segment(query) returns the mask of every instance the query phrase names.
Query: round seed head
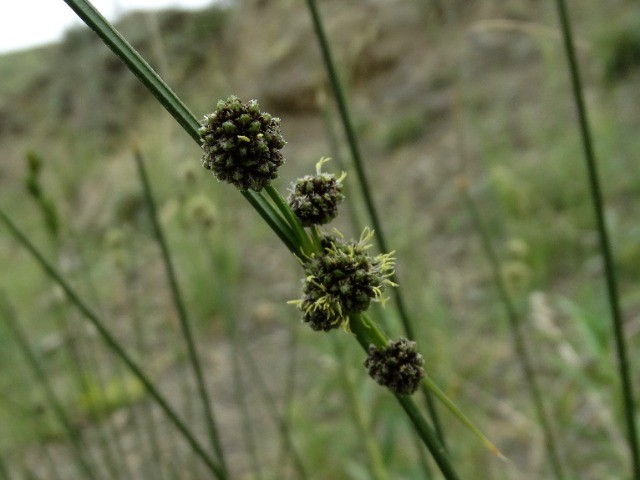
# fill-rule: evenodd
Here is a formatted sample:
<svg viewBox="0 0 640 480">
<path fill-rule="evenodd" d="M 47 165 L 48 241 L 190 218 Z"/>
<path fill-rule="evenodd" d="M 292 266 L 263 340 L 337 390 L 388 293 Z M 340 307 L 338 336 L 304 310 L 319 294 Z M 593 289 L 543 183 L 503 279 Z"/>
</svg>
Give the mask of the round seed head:
<svg viewBox="0 0 640 480">
<path fill-rule="evenodd" d="M 364 363 L 370 376 L 379 384 L 388 388 L 396 394 L 408 395 L 414 393 L 425 375 L 423 357 L 416 351 L 416 343 L 401 337 L 397 340 L 389 342 L 387 347 L 379 348 L 373 345 L 369 346 L 369 353 Z"/>
<path fill-rule="evenodd" d="M 359 242 L 346 242 L 335 236 L 323 238 L 323 251 L 312 256 L 304 265 L 306 276 L 303 282 L 303 297 L 298 303 L 303 313 L 303 320 L 311 325 L 314 330 L 328 330 L 342 326 L 350 314 L 366 310 L 372 300 L 382 300 L 382 290 L 386 284 L 393 285 L 389 278 L 393 273 L 394 259 L 388 254 L 372 257 L 366 252 L 369 247 L 367 243 L 371 236 L 370 231 L 366 230 Z"/>
<path fill-rule="evenodd" d="M 284 162 L 281 150 L 286 143 L 282 137 L 280 129 L 280 119 L 259 110 L 257 101 L 253 100 L 243 104 L 237 96 L 231 96 L 225 101 L 219 101 L 215 112 L 205 116 L 201 123 L 200 133 L 202 137 L 202 165 L 213 172 L 218 180 L 231 183 L 242 191 L 250 190 L 259 191 L 270 184 L 277 176 L 277 170 Z"/>
<path fill-rule="evenodd" d="M 344 198 L 342 181 L 344 174 L 339 178 L 332 174 L 321 172 L 321 165 L 328 160 L 323 158 L 318 162 L 316 175 L 308 175 L 298 179 L 292 184 L 288 201 L 291 208 L 299 219 L 303 226 L 323 225 L 333 220 L 338 214 L 338 206 Z"/>
</svg>

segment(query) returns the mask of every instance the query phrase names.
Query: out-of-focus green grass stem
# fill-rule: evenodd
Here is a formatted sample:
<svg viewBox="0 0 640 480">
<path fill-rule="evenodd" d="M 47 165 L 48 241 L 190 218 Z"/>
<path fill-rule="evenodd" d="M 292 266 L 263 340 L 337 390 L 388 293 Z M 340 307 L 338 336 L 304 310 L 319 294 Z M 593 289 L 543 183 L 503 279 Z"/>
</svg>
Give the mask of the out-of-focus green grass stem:
<svg viewBox="0 0 640 480">
<path fill-rule="evenodd" d="M 428 424 L 419 411 L 411 397 L 406 395 L 395 395 L 398 401 L 411 420 L 419 436 L 423 441 L 429 450 L 433 458 L 438 465 L 445 479 L 450 480 L 460 479 L 446 450 L 440 441 L 434 429 Z M 387 343 L 386 337 L 382 333 L 373 323 L 369 321 L 365 314 L 352 314 L 349 319 L 349 327 L 364 350 L 368 353 L 370 345 L 374 345 L 378 347 L 386 347 Z"/>
<path fill-rule="evenodd" d="M 538 383 L 538 379 L 526 344 L 525 339 L 515 306 L 509 294 L 502 275 L 498 258 L 490 238 L 489 233 L 481 218 L 475 203 L 465 185 L 461 190 L 467 207 L 475 227 L 479 234 L 484 252 L 490 264 L 494 281 L 501 301 L 506 311 L 515 352 L 523 372 L 525 382 L 535 409 L 537 418 L 542 429 L 551 469 L 556 479 L 561 480 L 566 478 L 563 469 L 551 422 L 544 406 L 543 395 Z"/>
<path fill-rule="evenodd" d="M 379 248 L 383 252 L 390 251 L 369 186 L 369 184 L 363 164 L 359 146 L 351 118 L 348 110 L 347 103 L 334 63 L 322 20 L 315 0 L 307 0 L 307 2 L 327 73 L 330 81 L 346 136 L 361 192 L 374 229 L 376 233 L 375 237 Z M 395 288 L 392 293 L 405 334 L 410 340 L 415 340 L 416 336 L 409 316 L 401 289 Z M 429 414 L 442 444 L 445 445 L 445 437 L 433 399 L 429 392 L 425 392 L 425 400 Z M 390 279 L 396 283 L 400 283 L 396 273 Z"/>
<path fill-rule="evenodd" d="M 347 401 L 350 408 L 359 437 L 362 443 L 368 460 L 370 473 L 374 480 L 387 480 L 390 478 L 384 463 L 380 449 L 375 439 L 375 436 L 370 427 L 369 422 L 365 415 L 366 409 L 359 399 L 357 395 L 353 378 L 346 363 L 346 359 L 344 348 L 338 339 L 332 337 L 333 344 L 340 367 L 338 369 L 340 373 L 341 380 Z"/>
<path fill-rule="evenodd" d="M 4 293 L 0 291 L 0 307 L 6 323 L 14 335 L 17 341 L 21 351 L 33 371 L 45 394 L 47 404 L 50 406 L 55 416 L 64 429 L 71 444 L 74 458 L 83 476 L 88 479 L 93 479 L 98 478 L 93 467 L 87 458 L 85 449 L 82 442 L 80 433 L 67 414 L 63 405 L 54 390 L 50 382 L 47 374 L 40 360 L 29 344 L 27 337 L 17 319 L 15 310 L 10 306 Z"/>
<path fill-rule="evenodd" d="M 154 385 L 152 381 L 141 368 L 126 352 L 115 337 L 108 331 L 103 322 L 80 297 L 51 263 L 42 254 L 29 239 L 13 222 L 4 211 L 0 209 L 0 220 L 14 237 L 31 255 L 50 278 L 61 287 L 67 297 L 96 329 L 107 347 L 124 362 L 137 379 L 142 383 L 146 390 L 194 451 L 218 480 L 224 480 L 225 478 L 220 468 L 204 449 L 188 428 Z"/>
<path fill-rule="evenodd" d="M 183 336 L 187 345 L 188 357 L 195 377 L 205 416 L 206 426 L 210 441 L 217 455 L 224 478 L 229 478 L 219 434 L 209 394 L 206 386 L 203 372 L 185 305 L 178 284 L 177 277 L 165 237 L 157 215 L 157 210 L 143 159 L 140 153 L 136 151 L 135 156 L 136 163 L 143 188 L 145 200 L 148 206 L 155 238 L 161 250 L 164 265 L 172 296 L 172 301 L 177 312 Z"/>
<path fill-rule="evenodd" d="M 573 37 L 568 10 L 564 0 L 555 0 L 562 31 L 563 41 L 566 53 L 573 94 L 578 116 L 580 132 L 588 175 L 590 193 L 596 219 L 601 253 L 604 263 L 606 286 L 612 319 L 614 336 L 623 401 L 623 407 L 626 423 L 627 437 L 632 466 L 633 478 L 640 479 L 640 453 L 635 413 L 634 398 L 626 343 L 612 251 L 605 219 L 603 201 L 592 138 L 584 97 L 580 73 L 573 42 Z"/>
<path fill-rule="evenodd" d="M 8 468 L 1 454 L 0 457 L 0 479 L 5 480 L 11 480 L 11 476 L 9 472 Z"/>
</svg>

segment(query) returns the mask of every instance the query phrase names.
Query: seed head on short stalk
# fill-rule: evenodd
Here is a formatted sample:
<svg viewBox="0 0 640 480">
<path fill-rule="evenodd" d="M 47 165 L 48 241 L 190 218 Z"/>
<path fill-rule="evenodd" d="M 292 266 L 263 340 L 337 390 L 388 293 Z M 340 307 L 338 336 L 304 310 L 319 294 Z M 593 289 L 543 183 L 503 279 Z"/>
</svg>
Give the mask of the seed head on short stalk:
<svg viewBox="0 0 640 480">
<path fill-rule="evenodd" d="M 336 235 L 324 236 L 321 240 L 322 246 L 320 252 L 312 255 L 303 265 L 306 276 L 303 280 L 303 295 L 301 299 L 294 302 L 302 310 L 304 322 L 309 324 L 313 330 L 326 331 L 346 325 L 350 314 L 366 311 L 372 301 L 384 301 L 383 289 L 386 285 L 395 286 L 389 279 L 393 274 L 395 262 L 393 252 L 372 257 L 366 252 L 370 247 L 369 241 L 374 233 L 366 228 L 359 241 L 346 241 Z"/>
<path fill-rule="evenodd" d="M 394 393 L 402 395 L 410 395 L 416 391 L 425 375 L 423 358 L 416 348 L 416 342 L 402 337 L 394 341 L 390 340 L 387 346 L 383 348 L 370 345 L 369 352 L 364 364 L 372 378 L 379 384 L 386 387 Z"/>
<path fill-rule="evenodd" d="M 339 204 L 344 200 L 342 181 L 347 174 L 343 172 L 339 178 L 333 174 L 321 172 L 322 165 L 331 159 L 322 157 L 316 165 L 316 175 L 307 175 L 296 180 L 291 186 L 288 201 L 289 205 L 304 227 L 318 226 L 327 224 L 337 217 Z"/>
</svg>

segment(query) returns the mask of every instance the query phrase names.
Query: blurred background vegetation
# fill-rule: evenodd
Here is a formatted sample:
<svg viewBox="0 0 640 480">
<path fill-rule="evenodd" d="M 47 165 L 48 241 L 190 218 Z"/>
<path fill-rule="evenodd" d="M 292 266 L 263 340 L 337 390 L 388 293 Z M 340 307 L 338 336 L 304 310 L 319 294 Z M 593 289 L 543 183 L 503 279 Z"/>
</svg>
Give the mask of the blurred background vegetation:
<svg viewBox="0 0 640 480">
<path fill-rule="evenodd" d="M 507 322 L 476 232 L 457 185 L 465 178 L 499 253 L 502 271 L 525 329 L 570 479 L 621 479 L 628 466 L 602 267 L 554 4 L 535 0 L 411 1 L 325 0 L 320 4 L 355 120 L 376 202 L 398 261 L 398 271 L 429 373 L 511 460 L 507 464 L 491 456 L 450 415 L 443 413 L 450 449 L 463 478 L 550 479 L 543 441 L 509 338 Z M 349 347 L 336 357 L 336 345 L 347 344 L 344 332 L 321 336 L 301 325 L 297 310 L 285 302 L 299 296 L 300 268 L 235 190 L 218 183 L 199 164 L 200 151 L 110 51 L 87 28 L 69 30 L 61 44 L 0 56 L 0 203 L 101 313 L 117 336 L 147 366 L 157 384 L 202 435 L 178 327 L 133 159 L 136 147 L 144 155 L 195 329 L 233 478 L 296 478 L 274 417 L 285 418 L 304 464 L 314 479 L 371 479 L 340 371 L 345 363 L 392 478 L 422 478 L 411 429 L 386 393 L 367 378 L 361 352 Z M 212 110 L 220 97 L 257 98 L 262 108 L 282 118 L 286 163 L 276 184 L 283 195 L 293 179 L 313 171 L 321 155 L 335 158 L 326 169 L 347 169 L 347 153 L 307 10 L 302 1 L 234 1 L 195 12 L 167 11 L 127 14 L 116 26 L 198 117 Z M 204 472 L 147 399 L 143 389 L 116 361 L 17 243 L 0 229 L 0 284 L 61 402 L 82 437 L 91 458 L 107 472 L 106 452 L 113 449 L 114 469 L 123 478 L 206 478 Z M 640 6 L 633 1 L 583 2 L 569 2 L 603 182 L 636 388 L 640 363 L 640 203 L 640 112 L 636 103 L 640 86 Z M 71 460 L 70 443 L 6 322 L 0 324 L 0 456 L 23 478 L 83 478 Z M 366 216 L 348 176 L 346 193 L 353 201 L 336 224 L 346 235 L 359 236 L 354 226 Z M 241 384 L 247 403 L 257 458 L 251 456 L 234 390 Z M 277 402 L 276 416 L 256 376 L 260 376 Z M 395 336 L 402 330 L 393 317 L 384 327 Z M 154 447 L 161 452 L 162 463 L 154 464 Z"/>
</svg>

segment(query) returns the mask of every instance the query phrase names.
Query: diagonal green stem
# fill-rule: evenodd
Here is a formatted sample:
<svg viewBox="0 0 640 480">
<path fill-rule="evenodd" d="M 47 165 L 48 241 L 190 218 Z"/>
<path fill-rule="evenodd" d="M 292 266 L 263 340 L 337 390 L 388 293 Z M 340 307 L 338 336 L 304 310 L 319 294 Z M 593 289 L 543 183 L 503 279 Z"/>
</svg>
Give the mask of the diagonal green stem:
<svg viewBox="0 0 640 480">
<path fill-rule="evenodd" d="M 181 330 L 187 346 L 189 360 L 194 374 L 205 414 L 206 426 L 210 441 L 217 455 L 224 478 L 228 477 L 227 469 L 213 410 L 211 404 L 210 397 L 205 382 L 201 364 L 191 329 L 189 318 L 178 286 L 177 277 L 164 234 L 157 215 L 156 203 L 152 193 L 148 177 L 141 154 L 136 151 L 135 159 L 152 223 L 155 238 L 161 250 L 162 256 L 174 306 L 178 314 Z"/>
<path fill-rule="evenodd" d="M 98 478 L 86 456 L 86 451 L 83 445 L 80 432 L 71 420 L 64 408 L 59 398 L 55 392 L 41 361 L 31 347 L 24 332 L 18 322 L 15 311 L 11 307 L 5 297 L 4 292 L 0 296 L 0 308 L 7 324 L 16 338 L 22 352 L 42 387 L 46 396 L 47 402 L 51 407 L 55 416 L 63 427 L 72 445 L 73 449 L 79 468 L 87 478 L 93 479 Z"/>
<path fill-rule="evenodd" d="M 141 355 L 147 348 L 147 342 L 143 331 L 142 320 L 142 315 L 138 299 L 138 285 L 136 273 L 137 269 L 134 242 L 130 240 L 127 244 L 129 251 L 127 267 L 122 267 L 122 275 L 127 296 L 128 310 L 132 312 L 132 316 L 134 343 L 137 355 Z M 142 407 L 143 422 L 148 433 L 148 441 L 153 467 L 153 475 L 161 479 L 162 475 L 161 451 L 159 439 L 158 425 L 154 417 L 150 408 Z M 175 450 L 175 443 L 172 445 Z"/>
<path fill-rule="evenodd" d="M 335 66 L 320 14 L 317 7 L 316 0 L 307 0 L 315 31 L 321 50 L 324 62 L 336 101 L 358 180 L 358 184 L 374 229 L 376 233 L 375 237 L 379 248 L 383 252 L 390 251 L 369 186 L 370 184 L 367 178 L 352 120 L 348 110 L 346 99 Z M 410 340 L 415 340 L 416 336 L 410 320 L 404 299 L 400 289 L 393 289 L 393 295 L 405 334 Z M 444 444 L 444 434 L 433 399 L 429 392 L 425 392 L 425 399 L 430 416 L 442 443 Z M 391 279 L 395 284 L 400 282 L 395 272 Z"/>
<path fill-rule="evenodd" d="M 123 441 L 117 433 L 111 419 L 101 422 L 95 406 L 90 406 L 90 419 L 98 429 L 98 438 L 105 456 L 105 462 L 111 476 L 115 475 L 120 478 L 133 479 L 134 475 L 128 458 L 124 452 Z M 105 380 L 101 369 L 97 350 L 90 347 L 72 352 L 76 348 L 72 342 L 69 353 L 76 357 L 75 363 L 79 362 L 83 367 L 94 371 L 97 384 L 101 392 L 104 392 Z M 97 304 L 97 310 L 100 311 L 98 291 L 94 282 L 82 247 L 77 243 L 76 249 L 80 263 L 82 276 L 79 280 L 87 287 L 87 292 Z M 81 391 L 90 391 L 82 372 L 77 372 L 84 378 L 80 378 Z M 67 328 L 74 328 L 77 333 L 76 322 L 69 322 Z M 124 384 L 124 377 L 120 375 L 120 381 Z M 60 244 L 55 249 L 60 252 Z M 65 311 L 60 313 L 65 316 Z M 112 471 L 117 469 L 118 473 Z M 64 309 L 67 310 L 67 304 Z"/>
<path fill-rule="evenodd" d="M 99 12 L 88 0 L 63 0 L 103 41 L 127 66 L 130 70 L 141 82 L 159 101 L 191 138 L 200 146 L 201 138 L 199 131 L 200 125 L 195 116 L 130 44 L 121 35 Z M 282 226 L 268 217 L 273 215 L 261 209 L 255 192 L 242 192 L 245 197 L 289 248 L 293 249 L 291 245 L 287 243 L 287 238 L 291 238 L 291 231 L 281 230 Z"/>
<path fill-rule="evenodd" d="M 277 208 L 285 218 L 289 225 L 290 229 L 295 235 L 297 243 L 302 246 L 302 252 L 307 255 L 311 255 L 315 248 L 313 244 L 301 223 L 288 204 L 276 189 L 271 184 L 265 188 L 267 193 Z"/>
<path fill-rule="evenodd" d="M 101 14 L 91 3 L 85 0 L 63 0 L 103 41 L 128 67 L 176 120 L 192 137 L 196 142 L 200 143 L 199 125 L 196 118 L 179 99 L 159 76 L 139 54 Z"/>
<path fill-rule="evenodd" d="M 218 480 L 225 480 L 224 472 L 207 453 L 169 404 L 156 388 L 151 380 L 142 369 L 126 352 L 115 337 L 108 331 L 103 322 L 82 300 L 56 269 L 42 254 L 28 238 L 11 220 L 4 211 L 0 210 L 0 220 L 21 245 L 27 250 L 51 279 L 61 287 L 67 297 L 96 329 L 108 348 L 112 350 L 115 355 L 120 358 L 143 385 L 149 394 L 199 457 Z"/>
<path fill-rule="evenodd" d="M 473 221 L 482 241 L 483 249 L 489 261 L 496 286 L 507 315 L 512 339 L 525 379 L 526 384 L 544 435 L 547 452 L 556 479 L 561 480 L 566 478 L 564 473 L 550 419 L 544 407 L 543 397 L 531 357 L 526 345 L 525 339 L 515 306 L 509 294 L 500 270 L 498 258 L 492 244 L 486 227 L 483 223 L 475 204 L 467 188 L 462 188 L 464 199 Z"/>
<path fill-rule="evenodd" d="M 297 237 L 287 224 L 286 220 L 276 211 L 271 206 L 261 194 L 252 191 L 242 192 L 245 197 L 263 219 L 272 229 L 289 250 L 295 255 L 300 250 L 297 248 L 298 242 Z"/>
<path fill-rule="evenodd" d="M 574 99 L 577 110 L 582 141 L 589 182 L 590 192 L 597 224 L 601 253 L 604 261 L 606 284 L 610 309 L 612 318 L 613 328 L 623 400 L 623 406 L 626 422 L 628 442 L 632 464 L 633 478 L 640 479 L 640 452 L 634 408 L 634 400 L 628 356 L 612 252 L 604 214 L 603 202 L 596 160 L 586 108 L 583 96 L 583 91 L 578 64 L 573 43 L 573 38 L 570 21 L 566 5 L 564 0 L 556 0 L 557 8 L 562 30 L 564 44 L 569 68 Z"/>
<path fill-rule="evenodd" d="M 410 396 L 402 395 L 395 395 L 397 399 L 411 420 L 418 434 L 436 462 L 446 480 L 454 480 L 459 478 L 454 468 L 451 460 L 446 450 L 438 438 L 434 429 L 426 422 L 413 401 Z M 386 346 L 387 342 L 384 336 L 367 318 L 365 314 L 352 314 L 349 318 L 349 326 L 362 348 L 368 353 L 370 345 L 382 346 Z"/>
</svg>

